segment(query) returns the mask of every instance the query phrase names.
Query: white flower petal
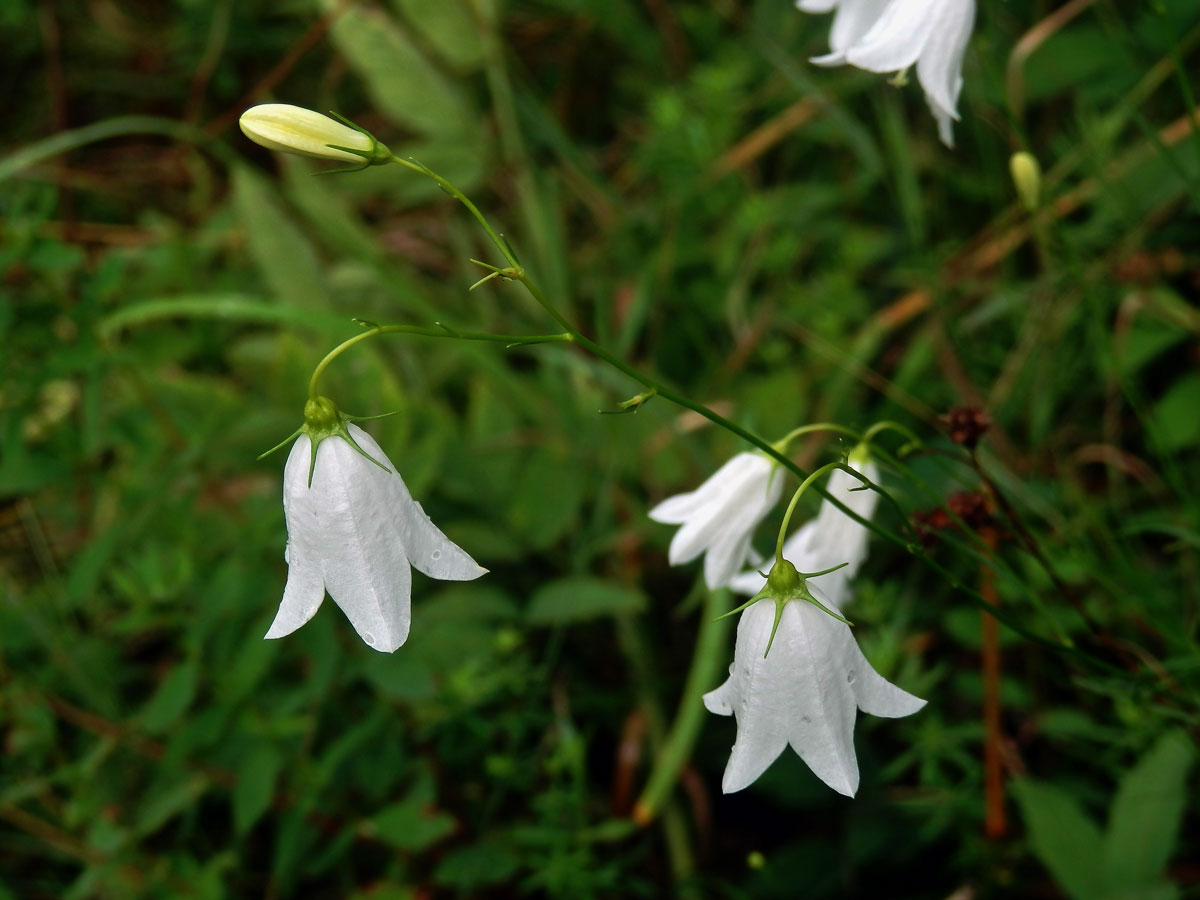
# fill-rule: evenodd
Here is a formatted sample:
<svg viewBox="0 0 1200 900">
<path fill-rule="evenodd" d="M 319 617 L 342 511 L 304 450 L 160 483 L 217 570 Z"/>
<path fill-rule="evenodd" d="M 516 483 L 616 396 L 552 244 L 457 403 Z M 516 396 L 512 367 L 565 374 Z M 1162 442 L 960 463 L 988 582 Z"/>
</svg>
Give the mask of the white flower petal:
<svg viewBox="0 0 1200 900">
<path fill-rule="evenodd" d="M 775 605 L 772 600 L 760 600 L 745 610 L 739 621 L 734 663 L 728 682 L 720 688 L 736 719 L 737 735 L 722 780 L 723 793 L 732 793 L 745 788 L 762 774 L 787 746 L 792 692 L 787 689 L 792 675 L 779 650 L 782 634 L 778 634 L 770 655 L 762 658 L 774 623 Z"/>
<path fill-rule="evenodd" d="M 847 61 L 845 51 L 837 51 L 815 57 L 810 57 L 809 62 L 813 64 L 824 67 L 830 67 L 844 65 Z"/>
<path fill-rule="evenodd" d="M 442 580 L 466 581 L 475 579 L 489 571 L 479 565 L 460 547 L 448 539 L 412 497 L 397 470 L 387 461 L 387 465 L 392 469 L 391 488 L 394 495 L 390 501 L 394 505 L 391 518 L 396 527 L 399 539 L 411 565 L 428 576 Z M 363 449 L 374 458 L 384 461 L 387 457 L 374 439 L 366 431 L 351 423 L 348 430 Z"/>
<path fill-rule="evenodd" d="M 940 0 L 892 0 L 872 27 L 846 54 L 848 62 L 857 67 L 879 73 L 888 73 L 903 70 L 915 64 L 930 38 L 931 30 L 937 27 L 938 15 L 944 3 Z"/>
<path fill-rule="evenodd" d="M 669 565 L 676 566 L 691 562 L 706 550 L 716 534 L 719 534 L 721 524 L 718 517 L 708 517 L 704 519 L 695 519 L 685 522 L 673 537 L 668 550 Z"/>
<path fill-rule="evenodd" d="M 956 118 L 957 102 L 962 83 L 961 72 L 964 53 L 974 25 L 975 0 L 942 0 L 936 27 L 930 29 L 928 40 L 917 63 L 918 79 L 936 116 L 938 110 Z"/>
<path fill-rule="evenodd" d="M 289 569 L 284 594 L 276 615 L 264 638 L 271 639 L 280 638 L 298 629 L 315 615 L 326 595 L 320 565 L 321 550 L 319 546 L 320 529 L 316 511 L 311 502 L 307 481 L 310 462 L 310 440 L 302 434 L 293 445 L 285 466 L 283 500 L 289 538 L 285 547 L 285 556 Z"/>
<path fill-rule="evenodd" d="M 666 524 L 681 524 L 691 517 L 704 500 L 698 498 L 699 491 L 693 491 L 668 497 L 659 503 L 648 512 L 648 517 L 655 521 Z"/>
<path fill-rule="evenodd" d="M 955 143 L 953 133 L 953 122 L 955 118 L 939 109 L 931 107 L 931 111 L 937 121 L 939 138 L 945 146 L 951 149 L 955 148 Z"/>
<path fill-rule="evenodd" d="M 739 453 L 727 462 L 694 492 L 669 498 L 650 512 L 655 520 L 682 525 L 671 541 L 668 557 L 672 565 L 686 564 L 707 551 L 705 563 L 706 582 L 713 588 L 723 586 L 750 555 L 750 537 L 755 527 L 777 501 L 782 490 L 782 477 L 778 476 L 771 460 L 757 453 Z"/>
<path fill-rule="evenodd" d="M 848 580 L 856 575 L 867 555 L 871 532 L 832 503 L 824 501 L 815 520 L 813 544 L 813 558 L 805 563 L 812 566 L 808 571 L 817 571 L 844 562 L 850 563 L 841 571 Z M 826 485 L 826 491 L 864 519 L 872 519 L 880 496 L 874 489 L 868 488 L 853 475 L 840 469 L 835 469 Z M 868 461 L 861 470 L 864 476 L 875 484 L 879 482 L 879 469 L 873 461 Z"/>
<path fill-rule="evenodd" d="M 730 486 L 740 482 L 745 477 L 748 470 L 748 462 L 755 454 L 739 453 L 727 461 L 712 475 L 694 491 L 672 496 L 657 504 L 648 514 L 651 519 L 667 524 L 681 524 L 694 516 L 701 510 L 724 499 L 730 491 Z"/>
<path fill-rule="evenodd" d="M 715 715 L 729 716 L 733 714 L 732 698 L 732 678 L 727 678 L 721 685 L 703 695 L 702 700 L 707 710 Z M 733 667 L 731 665 L 730 670 L 731 676 Z"/>
<path fill-rule="evenodd" d="M 827 13 L 833 10 L 838 4 L 839 0 L 796 0 L 795 4 L 798 10 L 808 13 L 817 14 Z"/>
<path fill-rule="evenodd" d="M 856 708 L 851 687 L 845 680 L 840 660 L 854 642 L 849 627 L 806 602 L 790 602 L 785 608 L 776 640 L 776 648 L 783 638 L 787 666 L 803 687 L 798 691 L 794 689 L 797 707 L 789 722 L 789 743 L 816 775 L 830 787 L 846 796 L 853 796 L 857 789 L 859 777 L 853 739 Z"/>
<path fill-rule="evenodd" d="M 711 590 L 716 590 L 726 586 L 745 562 L 750 552 L 750 534 L 746 531 L 740 532 L 728 532 L 718 537 L 708 549 L 705 557 L 704 570 L 706 586 Z"/>
<path fill-rule="evenodd" d="M 862 668 L 855 670 L 857 676 L 854 687 L 858 708 L 866 713 L 880 717 L 897 718 L 908 716 L 922 709 L 928 702 L 901 689 L 879 675 L 859 651 Z"/>
<path fill-rule="evenodd" d="M 327 591 L 368 645 L 382 652 L 392 652 L 404 643 L 409 633 L 411 576 L 409 561 L 397 536 L 394 514 L 387 501 L 392 497 L 394 472 L 387 472 L 362 456 L 344 440 L 333 436 L 321 442 L 312 486 L 321 514 L 322 535 L 326 545 L 321 567 Z M 390 462 L 383 454 L 379 462 L 391 468 Z"/>
<path fill-rule="evenodd" d="M 890 0 L 841 0 L 831 27 L 829 40 L 832 53 L 843 53 L 866 35 L 882 15 Z"/>
</svg>

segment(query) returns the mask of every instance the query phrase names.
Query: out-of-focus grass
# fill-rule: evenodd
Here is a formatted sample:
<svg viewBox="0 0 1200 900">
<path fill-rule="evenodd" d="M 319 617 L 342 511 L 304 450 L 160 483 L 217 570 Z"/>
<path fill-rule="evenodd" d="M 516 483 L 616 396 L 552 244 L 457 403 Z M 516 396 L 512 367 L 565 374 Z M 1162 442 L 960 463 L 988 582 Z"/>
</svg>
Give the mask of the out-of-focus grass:
<svg viewBox="0 0 1200 900">
<path fill-rule="evenodd" d="M 0 182 L 0 723 L 0 896 L 47 897 L 797 896 L 946 896 L 968 884 L 985 897 L 1088 890 L 1077 861 L 1089 852 L 1124 865 L 1105 890 L 1167 878 L 1195 890 L 1196 816 L 1144 801 L 1186 797 L 1197 704 L 1200 392 L 1197 229 L 1200 159 L 1193 105 L 1200 20 L 1193 3 L 1097 4 L 1050 28 L 1044 3 L 985 4 L 967 58 L 957 151 L 941 148 L 916 86 L 897 91 L 869 73 L 811 68 L 828 24 L 786 3 L 476 3 L 176 3 L 6 4 L 7 159 L 62 131 L 131 114 L 183 121 L 210 136 L 194 144 L 134 133 L 42 158 Z M 624 825 L 680 691 L 697 629 L 693 571 L 666 568 L 668 531 L 644 518 L 650 502 L 698 483 L 739 445 L 655 399 L 634 415 L 598 416 L 638 388 L 579 352 L 554 346 L 512 350 L 409 339 L 381 339 L 337 361 L 325 386 L 352 413 L 399 412 L 370 426 L 434 520 L 492 571 L 483 581 L 450 586 L 416 577 L 412 640 L 392 657 L 364 648 L 332 604 L 286 641 L 261 642 L 283 588 L 280 459 L 254 460 L 297 426 L 311 366 L 361 318 L 517 332 L 549 327 L 514 284 L 468 290 L 487 245 L 464 213 L 426 183 L 398 170 L 313 179 L 310 165 L 261 153 L 232 124 L 245 105 L 268 98 L 339 110 L 467 188 L 516 245 L 529 270 L 590 334 L 771 439 L 806 421 L 903 421 L 928 447 L 887 480 L 908 515 L 991 485 L 1012 509 L 994 503 L 997 603 L 1031 632 L 1076 643 L 1079 655 L 988 632 L 964 595 L 901 548 L 876 541 L 853 601 L 859 641 L 880 671 L 931 702 L 910 720 L 859 720 L 863 789 L 852 803 L 827 791 L 789 751 L 746 793 L 718 793 L 733 723 L 708 720 L 663 828 Z M 984 407 L 994 421 L 973 469 L 941 433 L 940 413 L 965 403 Z M 1039 215 L 1019 212 L 1006 161 L 1018 147 L 1034 152 L 1046 171 Z M 1022 785 L 1004 794 L 1001 832 L 985 838 L 984 743 Z M 965 585 L 978 589 L 991 578 L 950 532 L 928 552 Z M 1000 647 L 1000 741 L 985 738 L 981 653 Z M 836 440 L 802 448 L 804 464 L 835 458 Z"/>
</svg>

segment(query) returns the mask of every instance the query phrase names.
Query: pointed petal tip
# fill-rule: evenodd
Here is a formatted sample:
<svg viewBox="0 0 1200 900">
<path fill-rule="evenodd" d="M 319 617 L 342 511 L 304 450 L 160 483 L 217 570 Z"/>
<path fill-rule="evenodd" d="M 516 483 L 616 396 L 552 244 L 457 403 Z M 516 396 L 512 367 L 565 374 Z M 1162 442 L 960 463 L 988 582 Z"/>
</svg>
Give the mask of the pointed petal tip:
<svg viewBox="0 0 1200 900">
<path fill-rule="evenodd" d="M 850 798 L 855 798 L 859 784 L 859 774 L 856 762 L 853 768 L 848 771 L 844 769 L 833 770 L 826 768 L 818 772 L 810 766 L 810 769 L 816 777 L 828 787 L 837 793 Z"/>
<path fill-rule="evenodd" d="M 717 715 L 728 716 L 732 715 L 732 707 L 725 695 L 726 683 L 711 691 L 702 695 L 702 701 L 705 707 L 709 712 Z"/>
<path fill-rule="evenodd" d="M 378 652 L 389 654 L 393 653 L 405 644 L 408 636 L 408 630 L 404 629 L 401 634 L 394 636 L 389 635 L 382 639 L 377 639 L 373 633 L 365 631 L 360 631 L 359 636 L 367 646 Z"/>
<path fill-rule="evenodd" d="M 847 64 L 847 60 L 845 51 L 837 51 L 808 59 L 810 63 L 819 66 L 826 67 L 830 67 Z"/>
<path fill-rule="evenodd" d="M 745 780 L 744 777 L 735 777 L 728 767 L 722 779 L 721 792 L 726 795 L 742 791 L 751 784 L 753 780 Z"/>
</svg>

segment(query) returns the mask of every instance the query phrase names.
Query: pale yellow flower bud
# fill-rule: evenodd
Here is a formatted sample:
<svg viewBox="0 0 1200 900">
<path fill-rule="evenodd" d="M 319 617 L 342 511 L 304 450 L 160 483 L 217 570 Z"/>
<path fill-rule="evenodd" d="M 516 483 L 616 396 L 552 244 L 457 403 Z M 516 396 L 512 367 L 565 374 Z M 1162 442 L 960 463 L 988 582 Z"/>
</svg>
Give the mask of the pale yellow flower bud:
<svg viewBox="0 0 1200 900">
<path fill-rule="evenodd" d="M 1023 207 L 1030 212 L 1035 211 L 1039 203 L 1041 172 L 1040 166 L 1036 158 L 1031 153 L 1020 151 L 1010 157 L 1010 171 L 1018 196 Z"/>
<path fill-rule="evenodd" d="M 249 109 L 242 114 L 239 123 L 244 134 L 254 142 L 269 149 L 342 162 L 360 163 L 364 165 L 384 161 L 390 154 L 386 147 L 372 136 L 354 129 L 329 117 L 308 109 L 286 104 L 262 104 Z M 335 146 L 363 152 L 364 156 L 332 148 Z"/>
</svg>

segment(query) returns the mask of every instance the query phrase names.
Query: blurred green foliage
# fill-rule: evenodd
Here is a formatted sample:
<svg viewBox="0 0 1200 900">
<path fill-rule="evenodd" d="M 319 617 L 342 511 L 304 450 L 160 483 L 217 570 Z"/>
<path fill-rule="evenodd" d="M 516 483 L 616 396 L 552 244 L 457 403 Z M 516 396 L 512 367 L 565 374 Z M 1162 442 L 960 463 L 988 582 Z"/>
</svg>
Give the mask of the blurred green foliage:
<svg viewBox="0 0 1200 900">
<path fill-rule="evenodd" d="M 966 61 L 955 152 L 941 147 L 919 91 L 852 69 L 815 69 L 804 60 L 825 49 L 828 23 L 783 1 L 427 0 L 9 2 L 0 7 L 7 92 L 0 204 L 0 897 L 731 897 L 940 897 L 1197 895 L 1200 815 L 1189 801 L 1197 721 L 1200 516 L 1200 129 L 1194 122 L 1200 14 L 1192 0 L 1079 4 L 1075 17 L 1046 26 L 1054 5 L 1035 0 L 984 3 Z M 597 416 L 640 388 L 571 347 L 500 348 L 416 339 L 377 339 L 338 360 L 325 389 L 353 414 L 398 412 L 370 426 L 432 517 L 492 573 L 464 586 L 415 579 L 412 639 L 392 657 L 363 647 L 332 604 L 286 641 L 262 642 L 285 581 L 279 459 L 254 460 L 297 426 L 312 365 L 363 319 L 543 333 L 546 319 L 513 284 L 468 291 L 490 249 L 468 217 L 428 182 L 390 167 L 330 178 L 249 144 L 234 123 L 247 104 L 271 99 L 344 113 L 469 191 L 516 246 L 530 272 L 590 335 L 770 439 L 803 422 L 899 420 L 922 434 L 928 450 L 889 471 L 887 484 L 910 517 L 972 490 L 992 496 L 993 567 L 959 530 L 931 527 L 931 555 L 965 586 L 989 585 L 1004 612 L 1033 634 L 1074 644 L 1076 653 L 988 630 L 964 593 L 901 548 L 878 540 L 855 589 L 856 636 L 879 671 L 931 702 L 917 717 L 857 726 L 863 786 L 853 802 L 827 791 L 789 751 L 747 792 L 719 795 L 733 722 L 709 719 L 660 824 L 634 829 L 628 816 L 683 688 L 700 610 L 693 569 L 667 569 L 668 530 L 645 519 L 649 503 L 697 484 L 740 445 L 654 398 L 633 415 Z M 965 403 L 985 408 L 993 422 L 973 465 L 941 432 L 940 413 Z M 1031 220 L 1018 209 L 1007 160 L 1020 148 L 1043 163 L 1043 214 Z M 1000 651 L 1000 737 L 986 733 L 981 654 Z M 1014 779 L 999 808 L 985 801 L 985 743 Z M 835 458 L 832 440 L 803 447 L 803 464 Z"/>
</svg>

